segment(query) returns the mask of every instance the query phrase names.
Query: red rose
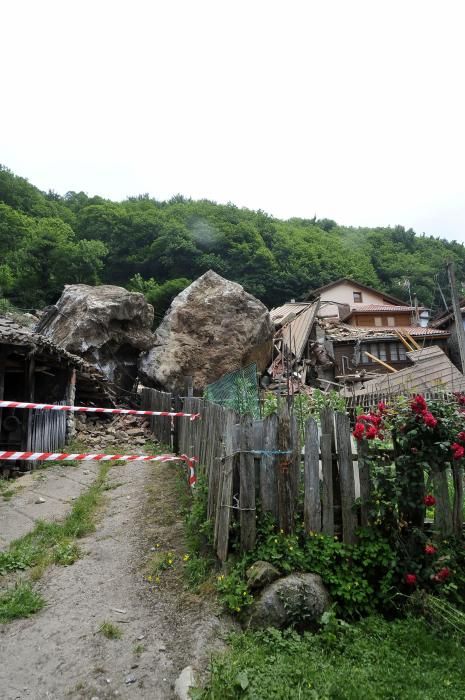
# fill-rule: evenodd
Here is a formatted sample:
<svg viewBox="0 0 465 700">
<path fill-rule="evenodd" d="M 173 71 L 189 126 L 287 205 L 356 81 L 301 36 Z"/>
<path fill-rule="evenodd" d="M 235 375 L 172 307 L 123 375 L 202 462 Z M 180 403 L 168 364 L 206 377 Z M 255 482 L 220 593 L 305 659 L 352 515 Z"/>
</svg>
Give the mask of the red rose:
<svg viewBox="0 0 465 700">
<path fill-rule="evenodd" d="M 465 447 L 457 443 L 452 443 L 451 448 L 453 452 L 453 459 L 457 460 L 463 458 L 465 454 Z"/>
<path fill-rule="evenodd" d="M 431 494 L 429 494 L 424 497 L 423 501 L 426 506 L 433 506 L 436 504 L 436 500 L 434 496 Z"/>
<path fill-rule="evenodd" d="M 427 426 L 432 428 L 436 427 L 438 421 L 437 420 L 430 412 L 424 412 L 422 418 L 423 416 L 423 421 Z"/>
<path fill-rule="evenodd" d="M 387 404 L 381 401 L 381 402 L 378 403 L 377 407 L 380 412 L 380 413 L 384 413 L 388 408 Z"/>
<path fill-rule="evenodd" d="M 423 396 L 419 395 L 417 395 L 411 402 L 410 407 L 411 405 L 411 410 L 415 413 L 420 414 L 425 411 L 427 410 L 427 404 Z"/>
<path fill-rule="evenodd" d="M 352 435 L 353 433 L 354 438 L 358 440 L 362 440 L 364 436 L 365 431 L 365 427 L 362 422 L 357 422 L 354 429 Z"/>
<path fill-rule="evenodd" d="M 424 549 L 425 554 L 429 555 L 433 555 L 437 552 L 437 548 L 435 546 L 428 544 L 427 544 Z"/>
<path fill-rule="evenodd" d="M 465 442 L 465 431 L 461 431 L 457 436 L 457 440 L 459 440 L 461 442 Z"/>
<path fill-rule="evenodd" d="M 417 576 L 414 574 L 410 573 L 406 573 L 404 576 L 404 580 L 407 585 L 411 586 L 415 586 L 417 581 Z"/>
<path fill-rule="evenodd" d="M 374 439 L 377 435 L 378 432 L 375 426 L 371 425 L 366 428 L 366 438 L 369 439 Z"/>
<path fill-rule="evenodd" d="M 450 569 L 448 567 L 444 567 L 440 570 L 432 577 L 434 581 L 438 582 L 442 582 L 446 580 L 446 579 L 450 577 L 451 573 Z"/>
<path fill-rule="evenodd" d="M 411 448 L 411 453 L 415 454 L 418 453 L 418 448 L 414 447 Z"/>
</svg>

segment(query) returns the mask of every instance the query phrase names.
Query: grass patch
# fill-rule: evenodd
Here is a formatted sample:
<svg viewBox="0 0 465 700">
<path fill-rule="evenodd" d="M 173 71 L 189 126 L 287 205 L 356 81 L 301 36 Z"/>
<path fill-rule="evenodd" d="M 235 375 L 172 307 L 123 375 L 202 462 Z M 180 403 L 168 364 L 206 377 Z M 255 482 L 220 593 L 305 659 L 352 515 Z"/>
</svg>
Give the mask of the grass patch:
<svg viewBox="0 0 465 700">
<path fill-rule="evenodd" d="M 0 623 L 6 623 L 18 618 L 22 618 L 27 617 L 37 612 L 44 607 L 45 602 L 41 595 L 32 589 L 29 583 L 21 582 L 0 595 Z"/>
<path fill-rule="evenodd" d="M 280 632 L 276 630 L 232 635 L 229 652 L 212 660 L 210 681 L 205 689 L 196 691 L 193 697 L 204 700 L 225 700 L 238 698 L 286 700 L 290 698 L 307 698 L 315 700 L 399 700 L 447 700 L 465 697 L 465 678 L 463 674 L 465 650 L 455 639 L 437 636 L 422 619 L 410 618 L 389 622 L 379 617 L 370 617 L 352 625 L 338 626 L 333 624 L 318 634 L 306 633 L 300 637 L 295 631 Z"/>
<path fill-rule="evenodd" d="M 19 539 L 12 542 L 8 550 L 0 554 L 0 576 L 13 571 L 24 570 L 31 567 L 35 567 L 36 581 L 42 571 L 52 562 L 63 565 L 72 564 L 80 555 L 80 549 L 73 543 L 74 539 L 82 537 L 95 530 L 96 511 L 101 501 L 106 479 L 111 463 L 100 464 L 100 471 L 94 483 L 76 499 L 71 511 L 62 522 L 53 522 L 39 521 L 31 532 Z"/>
<path fill-rule="evenodd" d="M 138 644 L 133 647 L 133 654 L 137 656 L 140 656 L 145 650 L 145 646 L 142 644 Z"/>
<path fill-rule="evenodd" d="M 108 639 L 122 639 L 122 632 L 120 628 L 112 622 L 108 621 L 104 621 L 99 628 L 99 632 Z"/>
</svg>

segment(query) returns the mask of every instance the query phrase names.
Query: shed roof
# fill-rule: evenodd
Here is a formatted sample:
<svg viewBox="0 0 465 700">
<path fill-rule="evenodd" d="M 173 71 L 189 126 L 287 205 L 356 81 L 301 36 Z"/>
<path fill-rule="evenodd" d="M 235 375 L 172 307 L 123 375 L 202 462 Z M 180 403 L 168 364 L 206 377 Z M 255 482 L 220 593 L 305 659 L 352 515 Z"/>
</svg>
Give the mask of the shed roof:
<svg viewBox="0 0 465 700">
<path fill-rule="evenodd" d="M 405 354 L 413 364 L 395 373 L 381 374 L 377 378 L 366 381 L 363 389 L 354 389 L 344 388 L 343 393 L 348 396 L 362 397 L 369 394 L 381 393 L 394 396 L 404 394 L 443 391 L 448 392 L 465 391 L 465 377 L 452 363 L 442 349 L 436 346 L 431 346 Z"/>
</svg>

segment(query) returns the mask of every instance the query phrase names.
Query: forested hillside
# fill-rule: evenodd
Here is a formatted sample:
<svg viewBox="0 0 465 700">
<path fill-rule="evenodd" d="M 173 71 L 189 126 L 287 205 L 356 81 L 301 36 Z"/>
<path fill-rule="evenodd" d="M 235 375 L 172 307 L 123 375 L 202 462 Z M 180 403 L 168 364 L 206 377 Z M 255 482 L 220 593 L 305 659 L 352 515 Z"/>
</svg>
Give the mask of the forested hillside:
<svg viewBox="0 0 465 700">
<path fill-rule="evenodd" d="M 400 226 L 392 228 L 356 228 L 340 226 L 331 220 L 276 219 L 266 214 L 204 200 L 195 202 L 177 195 L 165 203 L 144 195 L 118 203 L 72 191 L 62 195 L 43 192 L 0 165 L 0 297 L 19 308 L 37 308 L 55 301 L 66 283 L 113 283 L 144 292 L 160 317 L 174 295 L 209 268 L 232 280 L 238 281 L 270 307 L 293 298 L 300 298 L 310 290 L 342 276 L 348 276 L 408 300 L 407 278 L 422 304 L 437 308 L 441 305 L 435 276 L 443 272 L 446 257 L 456 260 L 458 281 L 464 281 L 465 248 L 462 244 L 417 234 Z"/>
</svg>

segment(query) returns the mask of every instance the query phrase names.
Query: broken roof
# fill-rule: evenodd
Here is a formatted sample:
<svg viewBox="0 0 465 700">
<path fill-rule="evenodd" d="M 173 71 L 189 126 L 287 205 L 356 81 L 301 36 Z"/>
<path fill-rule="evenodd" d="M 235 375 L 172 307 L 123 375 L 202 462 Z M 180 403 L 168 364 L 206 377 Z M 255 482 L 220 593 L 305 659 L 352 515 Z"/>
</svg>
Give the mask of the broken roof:
<svg viewBox="0 0 465 700">
<path fill-rule="evenodd" d="M 304 352 L 309 337 L 314 324 L 319 306 L 319 301 L 314 302 L 291 302 L 271 310 L 270 315 L 274 323 L 278 325 L 284 322 L 281 328 L 277 332 L 275 337 L 280 337 L 293 354 L 297 360 L 300 360 Z"/>
<path fill-rule="evenodd" d="M 453 318 L 454 314 L 451 306 L 447 310 L 442 312 L 435 317 L 431 322 L 431 327 L 437 328 L 441 326 L 446 323 Z M 465 298 L 461 298 L 459 302 L 462 315 L 465 314 Z"/>
<path fill-rule="evenodd" d="M 327 337 L 334 342 L 339 342 L 362 341 L 365 339 L 390 339 L 399 340 L 398 336 L 395 331 L 406 332 L 414 338 L 446 338 L 451 334 L 447 331 L 427 327 L 415 326 L 408 326 L 390 327 L 392 326 L 378 327 L 354 326 L 347 324 L 326 319 L 320 322 L 324 329 Z"/>
<path fill-rule="evenodd" d="M 361 397 L 372 394 L 396 395 L 442 391 L 446 392 L 465 391 L 465 377 L 452 363 L 442 349 L 436 346 L 430 346 L 406 354 L 412 365 L 394 373 L 381 374 L 376 378 L 364 382 L 364 388 L 354 389 L 346 388 L 341 392 L 346 396 Z"/>
<path fill-rule="evenodd" d="M 313 298 L 318 296 L 337 285 L 345 282 L 355 286 L 363 290 L 372 292 L 382 297 L 389 302 L 391 302 L 396 305 L 407 306 L 406 302 L 384 292 L 363 284 L 357 281 L 347 277 L 343 277 L 309 292 L 309 293 L 307 298 Z"/>
</svg>

